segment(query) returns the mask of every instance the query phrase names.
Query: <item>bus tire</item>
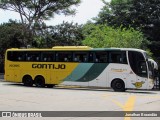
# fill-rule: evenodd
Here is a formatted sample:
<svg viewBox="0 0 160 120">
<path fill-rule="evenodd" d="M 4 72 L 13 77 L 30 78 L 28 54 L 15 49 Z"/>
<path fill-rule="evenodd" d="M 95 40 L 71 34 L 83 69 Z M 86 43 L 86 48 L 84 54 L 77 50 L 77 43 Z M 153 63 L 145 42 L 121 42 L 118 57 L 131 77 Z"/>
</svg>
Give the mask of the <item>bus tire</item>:
<svg viewBox="0 0 160 120">
<path fill-rule="evenodd" d="M 114 91 L 121 92 L 125 92 L 125 82 L 124 84 L 123 80 L 119 79 L 116 79 L 112 81 L 111 86 L 112 87 Z"/>
<path fill-rule="evenodd" d="M 33 81 L 31 76 L 27 75 L 23 77 L 23 82 L 24 86 L 33 86 Z"/>
<path fill-rule="evenodd" d="M 45 87 L 45 80 L 43 76 L 36 76 L 34 80 L 34 85 L 35 83 L 36 87 Z"/>
</svg>

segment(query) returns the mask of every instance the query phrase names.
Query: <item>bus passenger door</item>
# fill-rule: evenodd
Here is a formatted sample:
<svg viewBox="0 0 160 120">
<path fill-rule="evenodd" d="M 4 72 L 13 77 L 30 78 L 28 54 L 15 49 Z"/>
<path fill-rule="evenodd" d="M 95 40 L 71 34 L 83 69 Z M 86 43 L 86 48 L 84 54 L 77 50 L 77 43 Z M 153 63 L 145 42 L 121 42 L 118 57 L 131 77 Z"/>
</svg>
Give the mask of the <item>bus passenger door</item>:
<svg viewBox="0 0 160 120">
<path fill-rule="evenodd" d="M 135 51 L 128 51 L 129 64 L 132 71 L 131 73 L 132 73 L 133 78 L 131 76 L 131 86 L 130 87 L 132 88 L 145 89 L 147 85 L 147 78 L 148 80 L 147 71 L 147 65 L 145 61 L 145 59 L 142 53 Z M 132 80 L 134 78 L 136 79 Z"/>
<path fill-rule="evenodd" d="M 138 64 L 137 69 L 138 73 L 137 78 L 137 82 L 135 84 L 136 88 L 146 89 L 148 81 L 147 83 L 148 78 L 147 67 L 147 66 L 145 61 L 139 61 Z"/>
</svg>

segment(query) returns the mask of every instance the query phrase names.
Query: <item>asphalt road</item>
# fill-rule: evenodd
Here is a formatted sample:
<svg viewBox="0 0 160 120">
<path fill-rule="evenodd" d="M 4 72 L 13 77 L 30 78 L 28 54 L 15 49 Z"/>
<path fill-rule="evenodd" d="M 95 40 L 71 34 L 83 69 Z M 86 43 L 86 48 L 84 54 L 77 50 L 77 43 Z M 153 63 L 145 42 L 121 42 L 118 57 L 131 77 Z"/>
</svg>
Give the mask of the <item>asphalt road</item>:
<svg viewBox="0 0 160 120">
<path fill-rule="evenodd" d="M 82 88 L 80 88 L 73 86 L 60 86 L 53 88 L 42 88 L 30 87 L 26 87 L 21 84 L 18 84 L 6 82 L 2 79 L 0 81 L 0 112 L 7 111 L 9 112 L 12 111 L 63 111 L 65 112 L 56 113 L 55 117 L 29 118 L 25 118 L 24 116 L 23 120 L 27 119 L 28 120 L 34 119 L 35 120 L 47 120 L 45 119 L 57 120 L 109 120 L 159 120 L 160 117 L 150 117 L 122 117 L 118 115 L 115 111 L 132 111 L 132 113 L 135 111 L 141 111 L 139 112 L 147 111 L 153 113 L 150 111 L 160 111 L 160 91 L 147 91 L 133 90 L 129 90 L 125 92 L 114 92 L 113 90 L 109 89 Z M 97 114 L 106 111 L 110 111 L 113 113 L 113 117 L 102 117 Z M 76 116 L 72 115 L 74 113 L 64 113 L 67 111 L 82 111 L 80 114 L 82 114 L 81 117 Z M 21 119 L 18 115 L 18 117 L 14 116 L 13 118 L 8 118 L 15 120 L 16 117 L 16 120 Z M 90 112 L 83 113 L 83 111 L 90 111 L 95 111 L 92 116 Z M 64 114 L 71 114 L 67 118 Z M 50 113 L 51 117 L 54 113 Z M 2 119 L 8 119 L 3 117 Z M 160 115 L 160 112 L 157 114 Z"/>
</svg>

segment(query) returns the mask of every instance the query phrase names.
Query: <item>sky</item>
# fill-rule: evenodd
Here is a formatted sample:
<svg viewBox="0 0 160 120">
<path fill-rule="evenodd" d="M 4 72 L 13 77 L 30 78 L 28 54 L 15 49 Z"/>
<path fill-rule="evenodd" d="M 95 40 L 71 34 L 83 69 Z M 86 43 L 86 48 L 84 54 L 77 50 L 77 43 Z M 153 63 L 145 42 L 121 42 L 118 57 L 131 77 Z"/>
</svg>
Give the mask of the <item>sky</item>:
<svg viewBox="0 0 160 120">
<path fill-rule="evenodd" d="M 72 22 L 80 24 L 84 24 L 85 23 L 89 20 L 92 20 L 92 18 L 97 16 L 101 9 L 104 5 L 102 1 L 100 0 L 82 0 L 82 3 L 78 6 L 76 8 L 76 15 L 74 16 L 55 15 L 54 18 L 50 19 L 49 21 L 45 21 L 46 24 L 49 25 L 55 25 L 60 24 L 64 21 Z M 0 23 L 7 22 L 8 22 L 9 19 L 16 20 L 20 20 L 20 17 L 18 13 L 13 12 L 9 11 L 5 11 L 0 9 Z M 109 2 L 111 1 L 109 0 L 105 0 Z"/>
</svg>

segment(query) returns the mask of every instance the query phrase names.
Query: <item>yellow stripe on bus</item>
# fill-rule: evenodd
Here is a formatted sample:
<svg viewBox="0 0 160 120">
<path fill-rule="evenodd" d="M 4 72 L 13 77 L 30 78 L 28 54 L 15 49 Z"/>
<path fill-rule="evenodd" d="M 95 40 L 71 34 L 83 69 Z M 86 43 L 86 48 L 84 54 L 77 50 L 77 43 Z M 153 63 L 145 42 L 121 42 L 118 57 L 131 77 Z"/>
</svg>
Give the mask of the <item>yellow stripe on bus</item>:
<svg viewBox="0 0 160 120">
<path fill-rule="evenodd" d="M 68 76 L 72 73 L 72 71 L 80 64 L 78 63 L 73 63 L 55 62 L 36 62 L 17 62 L 11 63 L 9 61 L 6 67 L 7 71 L 6 70 L 5 78 L 7 81 L 18 82 L 22 82 L 22 79 L 24 75 L 30 75 L 34 81 L 34 78 L 38 75 L 40 75 L 44 77 L 46 85 L 47 84 L 58 84 Z M 14 73 L 13 71 L 14 69 Z"/>
</svg>

